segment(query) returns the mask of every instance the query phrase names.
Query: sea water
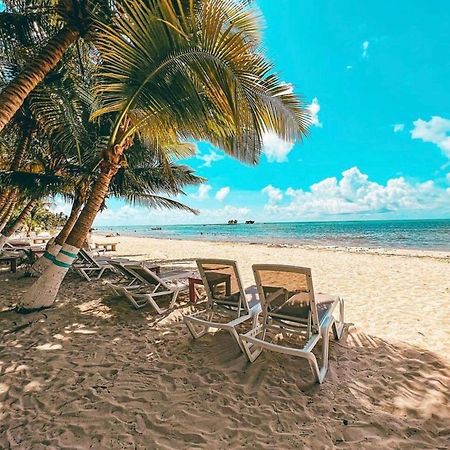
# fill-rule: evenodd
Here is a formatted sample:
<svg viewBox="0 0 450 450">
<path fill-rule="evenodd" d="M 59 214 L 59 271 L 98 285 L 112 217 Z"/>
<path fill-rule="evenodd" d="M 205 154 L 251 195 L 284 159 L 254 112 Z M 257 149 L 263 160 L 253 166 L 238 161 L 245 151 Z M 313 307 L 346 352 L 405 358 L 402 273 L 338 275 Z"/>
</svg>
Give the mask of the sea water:
<svg viewBox="0 0 450 450">
<path fill-rule="evenodd" d="M 235 225 L 221 224 L 193 225 L 176 225 L 154 226 L 149 225 L 105 227 L 97 227 L 97 229 L 126 235 L 145 236 L 156 238 L 170 238 L 224 241 L 232 241 L 297 245 L 317 245 L 324 246 L 409 249 L 450 251 L 450 218 L 440 220 L 406 220 L 384 221 L 352 221 L 330 222 L 296 222 L 239 224 Z"/>
</svg>

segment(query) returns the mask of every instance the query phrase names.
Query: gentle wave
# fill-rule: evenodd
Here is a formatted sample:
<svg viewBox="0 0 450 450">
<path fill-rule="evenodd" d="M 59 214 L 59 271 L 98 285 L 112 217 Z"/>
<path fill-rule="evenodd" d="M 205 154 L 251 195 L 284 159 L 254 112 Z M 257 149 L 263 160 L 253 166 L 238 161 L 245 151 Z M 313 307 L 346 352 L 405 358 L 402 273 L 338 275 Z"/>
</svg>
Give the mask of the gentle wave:
<svg viewBox="0 0 450 450">
<path fill-rule="evenodd" d="M 450 219 L 436 220 L 371 221 L 345 222 L 294 222 L 241 224 L 233 225 L 221 224 L 209 225 L 196 225 L 134 226 L 97 227 L 99 230 L 122 234 L 160 238 L 180 238 L 206 240 L 251 242 L 296 245 L 324 245 L 329 246 L 403 249 L 429 250 L 450 251 Z"/>
</svg>

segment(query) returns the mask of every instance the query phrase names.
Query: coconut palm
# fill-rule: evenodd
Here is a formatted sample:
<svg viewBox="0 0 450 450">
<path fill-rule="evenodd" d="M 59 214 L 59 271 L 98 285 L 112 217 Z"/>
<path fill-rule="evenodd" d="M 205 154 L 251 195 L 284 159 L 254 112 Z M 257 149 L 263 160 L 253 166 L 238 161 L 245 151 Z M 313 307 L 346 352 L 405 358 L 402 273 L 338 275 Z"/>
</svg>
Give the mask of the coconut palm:
<svg viewBox="0 0 450 450">
<path fill-rule="evenodd" d="M 36 173 L 37 168 L 34 166 L 32 171 L 25 172 L 23 171 L 15 171 L 4 172 L 0 171 L 0 186 L 11 186 L 19 192 L 18 196 L 23 197 L 16 202 L 20 206 L 18 216 L 11 222 L 9 226 L 3 229 L 0 235 L 0 251 L 2 250 L 9 237 L 22 226 L 24 222 L 32 212 L 33 208 L 41 201 L 46 198 L 57 194 L 61 192 L 67 192 L 71 187 L 73 180 L 46 173 Z"/>
<path fill-rule="evenodd" d="M 4 0 L 5 11 L 0 14 L 0 47 L 2 55 L 16 51 L 18 47 L 26 49 L 26 59 L 20 67 L 18 72 L 9 77 L 6 85 L 0 93 L 0 131 L 9 122 L 28 96 L 58 64 L 65 53 L 73 44 L 79 44 L 80 37 L 89 41 L 95 17 L 97 22 L 101 20 L 107 21 L 113 12 L 115 2 L 111 0 L 34 0 L 30 1 Z"/>
<path fill-rule="evenodd" d="M 96 90 L 100 106 L 93 117 L 106 115 L 113 118 L 113 127 L 99 168 L 99 172 L 88 199 L 72 231 L 54 262 L 22 299 L 21 307 L 26 310 L 50 306 L 56 297 L 60 284 L 83 242 L 108 192 L 111 181 L 124 162 L 124 154 L 131 146 L 137 136 L 143 141 L 151 142 L 153 148 L 164 149 L 157 144 L 162 141 L 207 140 L 245 162 L 256 163 L 262 149 L 262 135 L 268 131 L 273 131 L 288 141 L 300 138 L 306 132 L 309 116 L 302 104 L 273 73 L 273 69 L 259 49 L 259 17 L 245 0 L 216 0 L 190 1 L 150 0 L 145 2 L 124 1 L 120 13 L 110 26 L 99 23 L 95 40 L 99 55 L 99 70 Z"/>
</svg>

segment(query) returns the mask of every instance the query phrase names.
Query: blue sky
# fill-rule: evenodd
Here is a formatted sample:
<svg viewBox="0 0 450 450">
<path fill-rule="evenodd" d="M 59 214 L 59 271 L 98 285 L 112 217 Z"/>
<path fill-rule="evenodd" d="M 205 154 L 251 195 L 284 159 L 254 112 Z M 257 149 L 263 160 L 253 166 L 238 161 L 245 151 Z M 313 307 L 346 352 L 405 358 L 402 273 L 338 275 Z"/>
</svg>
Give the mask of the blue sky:
<svg viewBox="0 0 450 450">
<path fill-rule="evenodd" d="M 448 0 L 364 0 L 257 0 L 265 19 L 264 46 L 282 79 L 294 86 L 294 91 L 306 98 L 316 121 L 304 143 L 292 145 L 268 135 L 265 151 L 258 166 L 250 167 L 233 160 L 208 144 L 199 143 L 197 157 L 184 161 L 209 180 L 205 186 L 189 190 L 184 202 L 202 211 L 198 217 L 170 211 L 150 211 L 125 205 L 116 201 L 108 202 L 109 210 L 98 217 L 96 224 L 217 223 L 232 218 L 263 221 L 421 218 L 450 217 L 450 37 Z"/>
</svg>

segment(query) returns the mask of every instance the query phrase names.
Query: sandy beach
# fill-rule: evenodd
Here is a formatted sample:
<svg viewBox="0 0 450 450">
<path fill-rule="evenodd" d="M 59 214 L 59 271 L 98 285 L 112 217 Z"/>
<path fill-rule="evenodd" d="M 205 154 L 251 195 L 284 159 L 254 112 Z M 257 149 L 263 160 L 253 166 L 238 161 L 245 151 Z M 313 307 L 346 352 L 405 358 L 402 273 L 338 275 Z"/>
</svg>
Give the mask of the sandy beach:
<svg viewBox="0 0 450 450">
<path fill-rule="evenodd" d="M 112 256 L 159 263 L 163 267 L 193 268 L 196 257 L 217 257 L 237 260 L 245 285 L 253 284 L 251 265 L 260 262 L 285 263 L 311 267 L 316 291 L 340 294 L 346 301 L 346 329 L 342 341 L 331 343 L 330 369 L 323 385 L 315 385 L 306 362 L 285 355 L 264 353 L 252 366 L 248 363 L 227 333 L 218 333 L 193 342 L 181 320 L 182 314 L 194 310 L 186 295 L 180 296 L 177 308 L 164 316 L 158 316 L 148 308 L 137 311 L 124 299 L 112 296 L 102 281 L 86 282 L 71 273 L 64 282 L 55 308 L 27 316 L 20 316 L 11 310 L 18 298 L 34 281 L 20 274 L 0 273 L 0 448 L 23 449 L 44 449 L 263 448 L 416 448 L 427 449 L 448 448 L 450 411 L 449 406 L 450 364 L 448 349 L 450 340 L 450 258 L 443 253 L 362 251 L 346 251 L 341 249 L 285 248 L 259 244 L 221 243 L 127 237 L 107 238 L 96 234 L 96 242 L 120 242 Z"/>
</svg>

